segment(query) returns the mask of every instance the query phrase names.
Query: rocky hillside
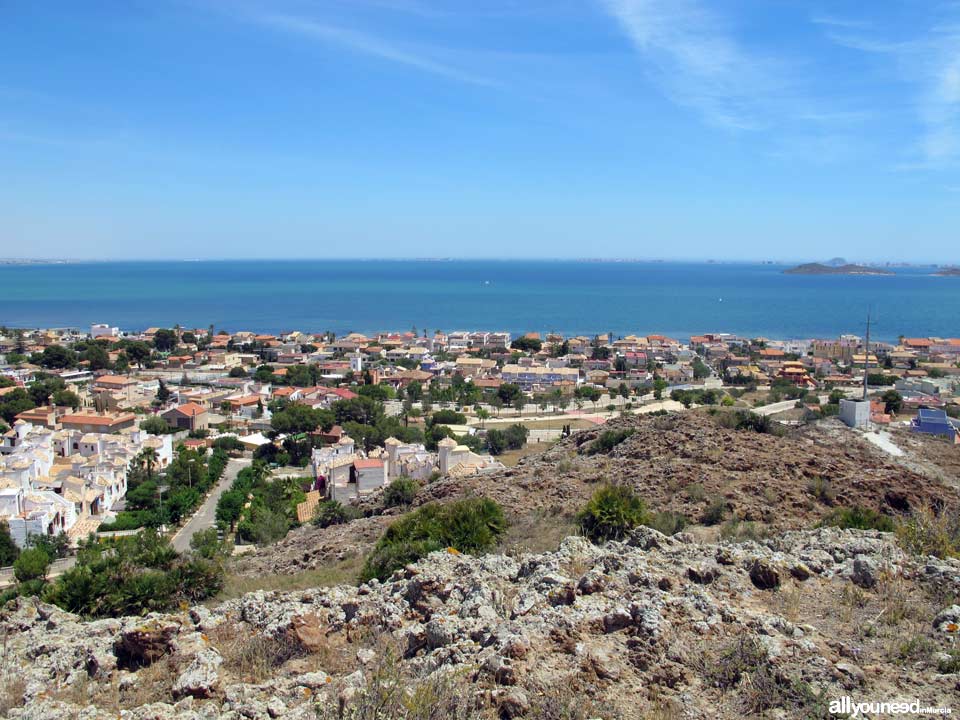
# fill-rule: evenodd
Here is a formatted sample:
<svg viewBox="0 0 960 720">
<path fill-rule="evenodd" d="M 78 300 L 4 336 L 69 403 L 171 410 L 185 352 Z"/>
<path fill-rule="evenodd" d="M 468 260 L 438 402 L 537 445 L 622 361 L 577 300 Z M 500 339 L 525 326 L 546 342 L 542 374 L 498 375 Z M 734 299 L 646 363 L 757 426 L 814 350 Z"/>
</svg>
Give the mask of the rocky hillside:
<svg viewBox="0 0 960 720">
<path fill-rule="evenodd" d="M 890 534 L 830 529 L 787 532 L 761 543 L 711 544 L 641 528 L 624 542 L 598 547 L 577 536 L 566 539 L 555 553 L 471 557 L 442 551 L 398 572 L 387 582 L 285 593 L 255 593 L 212 607 L 193 607 L 176 614 L 88 622 L 31 599 L 21 599 L 0 612 L 3 713 L 24 720 L 60 718 L 154 720 L 305 718 L 655 718 L 828 717 L 828 701 L 848 694 L 856 699 L 918 698 L 927 705 L 951 705 L 960 695 L 960 648 L 955 641 L 960 614 L 960 562 L 906 556 Z"/>
<path fill-rule="evenodd" d="M 629 483 L 653 510 L 682 513 L 692 525 L 703 521 L 710 510 L 721 518 L 754 522 L 761 533 L 810 528 L 836 507 L 859 505 L 894 515 L 907 515 L 912 509 L 959 505 L 956 448 L 932 441 L 917 450 L 923 461 L 909 462 L 891 457 L 833 420 L 793 429 L 783 436 L 724 427 L 719 418 L 700 411 L 664 416 L 637 416 L 618 418 L 597 429 L 578 432 L 541 453 L 524 458 L 517 467 L 486 476 L 441 479 L 422 489 L 414 504 L 450 500 L 470 495 L 484 495 L 500 502 L 516 524 L 538 523 L 543 518 L 569 521 L 602 482 Z M 355 553 L 365 554 L 393 518 L 389 513 L 325 529 L 306 527 L 292 532 L 286 539 L 238 563 L 236 572 L 254 577 L 269 573 L 294 573 L 323 566 Z M 607 452 L 591 454 L 598 437 L 609 432 L 630 435 Z M 378 501 L 375 497 L 366 509 L 379 513 Z M 532 527 L 534 535 L 544 529 Z"/>
</svg>

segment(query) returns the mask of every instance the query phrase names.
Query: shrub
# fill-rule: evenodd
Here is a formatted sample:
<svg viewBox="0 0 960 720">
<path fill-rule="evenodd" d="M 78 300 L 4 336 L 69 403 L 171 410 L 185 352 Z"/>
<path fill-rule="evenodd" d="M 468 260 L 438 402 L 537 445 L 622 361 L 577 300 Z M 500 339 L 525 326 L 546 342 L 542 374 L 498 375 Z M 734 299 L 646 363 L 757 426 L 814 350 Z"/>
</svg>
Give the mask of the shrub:
<svg viewBox="0 0 960 720">
<path fill-rule="evenodd" d="M 180 602 L 198 602 L 218 592 L 223 583 L 223 569 L 220 563 L 199 558 L 184 560 L 171 547 L 168 539 L 152 531 L 144 531 L 136 536 L 82 542 L 77 555 L 77 564 L 45 588 L 42 599 L 73 613 L 94 617 L 106 617 L 172 610 Z"/>
<path fill-rule="evenodd" d="M 829 480 L 819 477 L 817 477 L 810 480 L 807 485 L 807 489 L 810 494 L 819 501 L 827 505 L 833 505 L 836 500 L 836 494 Z"/>
<path fill-rule="evenodd" d="M 351 506 L 344 506 L 340 502 L 333 500 L 328 500 L 318 504 L 313 519 L 313 523 L 323 528 L 333 525 L 341 524 L 360 517 L 361 513 L 355 508 Z"/>
<path fill-rule="evenodd" d="M 871 530 L 877 530 L 885 532 L 894 532 L 895 524 L 892 518 L 882 514 L 872 509 L 859 506 L 855 506 L 851 508 L 836 508 L 820 521 L 819 526 Z"/>
<path fill-rule="evenodd" d="M 726 515 L 727 509 L 725 497 L 717 497 L 712 500 L 705 510 L 701 518 L 702 523 L 709 526 L 716 525 L 722 522 Z"/>
<path fill-rule="evenodd" d="M 919 555 L 931 555 L 941 558 L 960 557 L 960 521 L 955 512 L 944 510 L 938 515 L 925 511 L 917 511 L 907 521 L 900 524 L 896 529 L 899 544 L 909 552 Z"/>
<path fill-rule="evenodd" d="M 670 511 L 662 511 L 653 514 L 644 524 L 667 535 L 672 535 L 683 531 L 689 523 L 688 518 L 683 514 Z"/>
<path fill-rule="evenodd" d="M 46 551 L 40 548 L 28 548 L 20 553 L 14 563 L 14 574 L 18 582 L 25 583 L 34 580 L 41 580 L 45 579 L 51 560 Z"/>
<path fill-rule="evenodd" d="M 70 548 L 70 544 L 68 536 L 63 532 L 56 535 L 36 534 L 28 534 L 26 541 L 27 547 L 38 548 L 44 551 L 51 560 L 65 557 L 69 554 Z"/>
<path fill-rule="evenodd" d="M 423 506 L 391 525 L 379 540 L 366 561 L 360 577 L 362 583 L 374 578 L 384 580 L 396 570 L 423 557 L 430 552 L 450 546 L 461 552 L 480 554 L 492 548 L 507 527 L 501 506 L 488 498 L 470 498 L 443 505 L 433 503 Z"/>
<path fill-rule="evenodd" d="M 242 541 L 264 545 L 269 544 L 283 538 L 288 532 L 290 525 L 285 515 L 267 507 L 254 507 L 251 517 L 240 522 L 237 528 L 237 535 Z"/>
<path fill-rule="evenodd" d="M 591 455 L 610 452 L 615 447 L 631 436 L 635 431 L 632 429 L 622 429 L 620 430 L 607 430 L 601 433 L 587 448 L 587 454 Z"/>
<path fill-rule="evenodd" d="M 158 416 L 152 416 L 140 422 L 140 429 L 148 434 L 159 435 L 167 434 L 174 430 L 164 419 Z"/>
<path fill-rule="evenodd" d="M 383 499 L 385 507 L 408 506 L 413 502 L 420 487 L 419 482 L 407 477 L 399 477 L 393 481 L 385 488 Z"/>
<path fill-rule="evenodd" d="M 724 522 L 720 529 L 720 538 L 725 541 L 736 542 L 752 541 L 756 542 L 768 537 L 769 533 L 765 526 L 759 525 L 751 521 L 742 521 L 737 518 L 733 518 Z"/>
<path fill-rule="evenodd" d="M 229 549 L 224 542 L 219 539 L 217 528 L 209 528 L 197 532 L 191 537 L 190 546 L 191 550 L 195 556 L 206 559 L 214 559 L 227 554 Z"/>
<path fill-rule="evenodd" d="M 465 425 L 467 416 L 454 410 L 442 409 L 434 412 L 430 418 L 431 424 L 458 425 Z"/>
<path fill-rule="evenodd" d="M 244 450 L 244 446 L 236 436 L 228 435 L 217 438 L 212 442 L 213 449 L 220 449 L 229 452 L 241 451 Z"/>
<path fill-rule="evenodd" d="M 623 486 L 605 486 L 598 489 L 584 508 L 577 514 L 576 519 L 582 533 L 594 542 L 605 542 L 611 540 L 620 540 L 632 529 L 650 520 L 645 505 L 630 487 Z"/>
</svg>

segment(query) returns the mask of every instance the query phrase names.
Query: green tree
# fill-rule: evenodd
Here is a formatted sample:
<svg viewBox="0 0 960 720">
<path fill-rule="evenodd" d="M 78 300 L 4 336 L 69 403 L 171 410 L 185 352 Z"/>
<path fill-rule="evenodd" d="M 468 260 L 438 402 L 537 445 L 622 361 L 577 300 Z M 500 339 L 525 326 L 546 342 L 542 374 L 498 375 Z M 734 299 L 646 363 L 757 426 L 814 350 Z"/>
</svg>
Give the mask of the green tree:
<svg viewBox="0 0 960 720">
<path fill-rule="evenodd" d="M 662 399 L 663 391 L 668 387 L 668 383 L 664 380 L 662 378 L 656 377 L 653 382 L 654 392 L 654 397 L 658 400 Z"/>
<path fill-rule="evenodd" d="M 497 396 L 503 405 L 510 405 L 512 406 L 516 398 L 523 395 L 521 388 L 518 385 L 510 383 L 503 383 L 497 390 Z"/>
<path fill-rule="evenodd" d="M 903 406 L 903 398 L 897 390 L 891 389 L 883 393 L 881 397 L 882 400 L 885 404 L 885 411 L 888 413 L 895 414 L 899 413 Z"/>
<path fill-rule="evenodd" d="M 157 401 L 161 404 L 165 404 L 169 399 L 172 393 L 167 387 L 164 381 L 160 378 L 156 397 Z"/>
<path fill-rule="evenodd" d="M 15 420 L 17 414 L 35 408 L 36 404 L 24 389 L 18 388 L 0 397 L 0 415 L 7 423 L 12 425 Z"/>
<path fill-rule="evenodd" d="M 40 548 L 28 548 L 20 553 L 14 563 L 14 574 L 18 582 L 23 583 L 29 582 L 35 580 L 44 580 L 46 576 L 51 560 L 45 551 Z"/>
<path fill-rule="evenodd" d="M 223 493 L 219 498 L 215 512 L 215 516 L 217 521 L 226 525 L 232 529 L 239 518 L 246 500 L 246 493 L 239 489 L 232 489 Z"/>
<path fill-rule="evenodd" d="M 94 342 L 87 347 L 79 357 L 88 362 L 90 370 L 97 370 L 109 368 L 111 364 L 107 350 L 99 343 Z"/>
<path fill-rule="evenodd" d="M 161 417 L 154 415 L 145 419 L 140 422 L 140 429 L 147 433 L 155 435 L 161 435 L 169 433 L 171 429 L 167 422 Z"/>
<path fill-rule="evenodd" d="M 62 389 L 54 392 L 52 396 L 53 403 L 58 406 L 70 407 L 76 409 L 80 407 L 81 401 L 78 395 L 74 392 L 69 390 Z"/>
<path fill-rule="evenodd" d="M 134 363 L 139 367 L 143 367 L 144 363 L 150 359 L 152 353 L 150 348 L 145 342 L 139 341 L 134 341 L 124 345 L 124 350 L 130 361 Z"/>
<path fill-rule="evenodd" d="M 299 403 L 291 403 L 282 410 L 273 414 L 271 420 L 271 427 L 279 433 L 295 433 L 310 432 L 320 428 L 328 431 L 334 424 L 334 415 L 331 411 L 323 409 L 315 409 Z"/>
<path fill-rule="evenodd" d="M 74 351 L 59 345 L 52 345 L 45 348 L 41 354 L 39 359 L 39 363 L 42 367 L 52 369 L 63 369 L 73 367 L 77 364 L 77 355 Z"/>
<path fill-rule="evenodd" d="M 257 382 L 264 383 L 272 382 L 274 377 L 272 367 L 268 365 L 260 365 L 254 373 L 254 378 Z"/>
<path fill-rule="evenodd" d="M 524 352 L 539 352 L 542 348 L 542 342 L 540 339 L 524 336 L 523 336 L 512 341 L 510 348 Z"/>
<path fill-rule="evenodd" d="M 0 567 L 8 567 L 12 565 L 20 553 L 20 550 L 14 541 L 10 533 L 8 522 L 5 520 L 0 520 Z"/>
<path fill-rule="evenodd" d="M 168 352 L 173 350 L 177 345 L 178 341 L 176 333 L 172 330 L 168 329 L 159 329 L 154 336 L 153 340 L 154 346 L 159 352 Z"/>
</svg>

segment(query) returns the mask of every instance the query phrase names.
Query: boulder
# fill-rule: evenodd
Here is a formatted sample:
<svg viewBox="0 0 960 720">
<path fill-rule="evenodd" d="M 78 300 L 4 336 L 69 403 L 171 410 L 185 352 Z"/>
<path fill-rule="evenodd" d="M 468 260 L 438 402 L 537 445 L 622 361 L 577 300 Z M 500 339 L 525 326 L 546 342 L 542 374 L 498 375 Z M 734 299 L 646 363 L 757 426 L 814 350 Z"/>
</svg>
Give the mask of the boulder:
<svg viewBox="0 0 960 720">
<path fill-rule="evenodd" d="M 771 564 L 761 559 L 757 559 L 751 564 L 749 575 L 752 582 L 758 589 L 765 590 L 770 590 L 779 587 L 781 582 L 779 571 Z"/>
<path fill-rule="evenodd" d="M 151 664 L 171 652 L 175 638 L 180 628 L 179 623 L 167 618 L 152 618 L 136 624 L 122 632 L 115 644 L 115 653 L 122 667 L 134 668 Z"/>
<path fill-rule="evenodd" d="M 191 696 L 197 698 L 207 698 L 213 695 L 219 683 L 218 671 L 223 662 L 221 655 L 210 647 L 197 653 L 185 671 L 180 674 L 173 685 L 173 695 L 178 698 L 186 696 Z"/>
<path fill-rule="evenodd" d="M 854 559 L 851 577 L 851 581 L 860 587 L 867 589 L 875 587 L 877 583 L 878 571 L 877 565 L 875 561 L 864 556 L 858 556 Z"/>
</svg>

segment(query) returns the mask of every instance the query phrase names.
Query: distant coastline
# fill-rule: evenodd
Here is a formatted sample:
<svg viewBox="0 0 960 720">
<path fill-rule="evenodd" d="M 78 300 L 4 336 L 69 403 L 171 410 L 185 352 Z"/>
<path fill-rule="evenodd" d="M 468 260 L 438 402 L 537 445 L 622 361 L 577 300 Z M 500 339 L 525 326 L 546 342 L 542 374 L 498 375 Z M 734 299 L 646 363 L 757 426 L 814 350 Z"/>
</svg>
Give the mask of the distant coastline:
<svg viewBox="0 0 960 720">
<path fill-rule="evenodd" d="M 960 267 L 945 267 L 932 274 L 937 277 L 960 277 Z"/>
<path fill-rule="evenodd" d="M 806 263 L 784 270 L 784 274 L 807 275 L 873 275 L 890 276 L 896 274 L 892 271 L 887 269 L 847 263 L 842 265 L 830 265 L 819 263 Z"/>
</svg>

